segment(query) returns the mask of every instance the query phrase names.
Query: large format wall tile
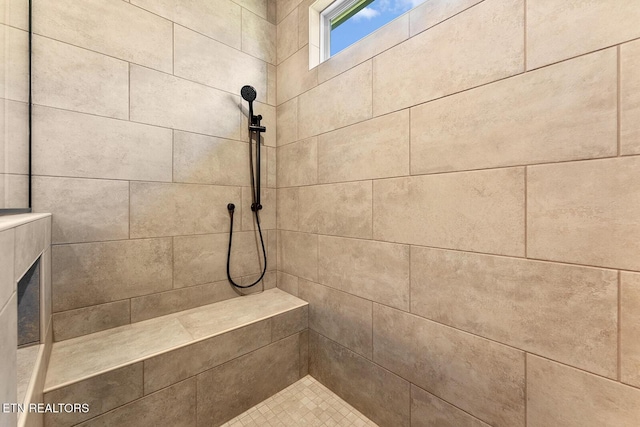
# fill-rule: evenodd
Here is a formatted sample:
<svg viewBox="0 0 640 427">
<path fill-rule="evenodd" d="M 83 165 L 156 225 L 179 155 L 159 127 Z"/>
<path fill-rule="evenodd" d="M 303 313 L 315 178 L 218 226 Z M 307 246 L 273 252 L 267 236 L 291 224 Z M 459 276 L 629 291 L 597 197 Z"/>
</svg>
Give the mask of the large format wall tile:
<svg viewBox="0 0 640 427">
<path fill-rule="evenodd" d="M 115 409 L 100 416 L 78 425 L 82 427 L 100 427 L 132 425 L 143 427 L 151 427 L 161 425 L 180 427 L 193 427 L 196 423 L 196 380 L 193 378 L 174 385 Z"/>
<path fill-rule="evenodd" d="M 283 230 L 278 232 L 278 248 L 277 252 L 278 260 L 278 269 L 286 273 L 307 279 L 313 281 L 317 281 L 318 236 L 312 234 L 292 232 Z"/>
<path fill-rule="evenodd" d="M 249 144 L 242 142 L 179 131 L 174 131 L 173 161 L 174 169 L 174 174 L 173 178 L 175 182 L 227 185 L 246 185 L 250 182 L 249 173 Z"/>
<path fill-rule="evenodd" d="M 277 229 L 284 230 L 299 231 L 299 188 L 295 187 L 293 188 L 282 188 L 277 190 Z"/>
<path fill-rule="evenodd" d="M 177 23 L 237 49 L 241 48 L 241 7 L 229 0 L 218 0 L 214 3 L 208 0 L 194 0 L 187 2 L 183 0 L 131 0 L 131 3 Z"/>
<path fill-rule="evenodd" d="M 605 426 L 628 427 L 636 427 L 640 420 L 640 390 L 532 355 L 527 354 L 527 426 L 534 427 L 560 426 L 567 427 L 600 427 Z"/>
<path fill-rule="evenodd" d="M 51 243 L 50 239 L 51 221 L 51 217 L 46 218 L 26 223 L 15 228 L 15 245 L 14 268 L 14 280 L 17 282 L 23 276 L 36 260 Z"/>
<path fill-rule="evenodd" d="M 0 173 L 18 174 L 27 175 L 29 170 L 29 112 L 28 103 L 17 101 L 5 100 L 0 99 L 0 128 L 0 134 L 3 135 L 3 141 L 0 146 L 4 147 L 0 151 Z"/>
<path fill-rule="evenodd" d="M 414 37 L 374 58 L 373 65 L 373 112 L 375 116 L 404 108 L 513 75 L 524 71 L 524 0 L 488 0 L 431 29 Z"/>
<path fill-rule="evenodd" d="M 276 107 L 268 104 L 257 102 L 254 103 L 254 114 L 261 115 L 262 117 L 261 125 L 265 127 L 266 131 L 261 134 L 261 145 L 268 147 L 276 147 L 277 143 L 277 129 L 276 122 L 277 120 Z M 248 123 L 248 107 L 246 102 L 243 99 L 241 107 L 242 111 L 241 118 L 242 122 L 241 127 L 241 140 L 249 142 Z M 253 135 L 252 140 L 255 144 L 255 135 Z"/>
<path fill-rule="evenodd" d="M 511 427 L 524 425 L 525 409 L 525 367 L 524 352 L 438 324 L 398 310 L 374 303 L 374 361 L 384 367 L 439 397 L 476 416 L 491 425 Z"/>
<path fill-rule="evenodd" d="M 271 64 L 276 64 L 276 27 L 275 25 L 243 8 L 242 13 L 242 51 Z"/>
<path fill-rule="evenodd" d="M 286 145 L 277 149 L 277 184 L 280 188 L 285 187 L 317 184 L 317 139 L 316 137 Z"/>
<path fill-rule="evenodd" d="M 307 45 L 278 65 L 277 70 L 277 104 L 279 105 L 305 92 L 318 85 L 317 66 L 309 71 L 309 46 Z"/>
<path fill-rule="evenodd" d="M 296 141 L 298 133 L 298 123 L 297 119 L 298 109 L 298 98 L 296 97 L 287 102 L 283 103 L 277 107 L 277 145 L 280 146 Z"/>
<path fill-rule="evenodd" d="M 637 72 L 640 67 L 640 40 L 620 46 L 620 136 L 621 154 L 640 154 L 640 73 Z"/>
<path fill-rule="evenodd" d="M 259 212 L 260 225 L 264 235 L 265 230 L 276 230 L 276 212 L 277 206 L 276 189 L 262 187 L 261 192 L 261 197 L 260 204 L 264 206 Z M 254 212 L 250 209 L 253 203 L 253 195 L 251 187 L 242 187 L 242 202 L 243 204 L 241 212 L 242 216 L 242 230 L 257 230 L 255 216 Z"/>
<path fill-rule="evenodd" d="M 411 108 L 411 174 L 487 168 L 597 157 L 615 156 L 617 151 L 617 62 L 615 49 L 610 49 L 468 91 Z"/>
<path fill-rule="evenodd" d="M 302 94 L 299 99 L 298 135 L 300 139 L 312 136 L 371 118 L 372 106 L 372 61 L 368 61 Z"/>
<path fill-rule="evenodd" d="M 617 275 L 615 271 L 469 253 L 413 247 L 411 251 L 411 312 L 430 319 L 546 357 L 613 378 L 617 376 Z M 486 310 L 491 306 L 498 307 L 494 310 Z"/>
<path fill-rule="evenodd" d="M 48 427 L 60 427 L 74 425 L 87 419 L 92 418 L 139 398 L 143 397 L 143 363 L 137 363 L 99 375 L 44 394 L 44 403 L 57 405 L 58 403 L 77 402 L 87 403 L 89 407 L 89 413 L 75 412 L 45 412 L 45 422 Z"/>
<path fill-rule="evenodd" d="M 309 334 L 309 352 L 310 360 L 309 373 L 315 378 L 368 417 L 382 427 L 410 427 L 410 386 L 408 382 L 357 354 L 311 330 Z"/>
<path fill-rule="evenodd" d="M 106 2 L 99 0 L 85 0 L 78 2 L 71 0 L 35 0 L 33 12 L 33 29 L 35 33 L 125 60 L 167 72 L 172 72 L 172 23 L 146 11 L 123 2 Z"/>
<path fill-rule="evenodd" d="M 129 116 L 129 65 L 124 61 L 43 37 L 33 36 L 33 45 L 32 96 L 34 104 L 42 105 L 127 120 Z"/>
<path fill-rule="evenodd" d="M 38 212 L 49 212 L 53 214 L 52 223 L 52 240 L 54 244 L 65 243 L 93 242 L 98 241 L 127 239 L 129 235 L 129 183 L 125 181 L 120 181 L 34 176 L 33 181 L 33 209 Z"/>
<path fill-rule="evenodd" d="M 409 311 L 409 246 L 365 240 L 318 236 L 318 281 L 322 284 L 380 303 Z"/>
<path fill-rule="evenodd" d="M 53 337 L 54 341 L 61 341 L 124 325 L 129 324 L 131 319 L 130 306 L 130 300 L 122 300 L 103 304 L 95 305 L 83 308 L 56 313 L 53 316 Z"/>
<path fill-rule="evenodd" d="M 527 5 L 527 69 L 531 69 L 617 44 L 629 40 L 640 37 L 640 10 L 636 0 L 568 0 L 560 2 L 552 0 L 528 0 Z"/>
<path fill-rule="evenodd" d="M 0 307 L 0 355 L 2 362 L 0 365 L 0 392 L 0 401 L 8 403 L 17 402 L 17 367 L 16 352 L 18 340 L 17 333 L 17 292 L 13 296 L 4 307 Z M 10 426 L 16 425 L 17 413 L 1 413 L 0 419 L 4 425 Z"/>
<path fill-rule="evenodd" d="M 529 257 L 616 268 L 640 270 L 640 224 L 637 220 L 640 215 L 640 182 L 637 178 L 640 167 L 640 157 L 632 157 L 529 167 L 528 171 L 527 202 L 527 244 Z"/>
<path fill-rule="evenodd" d="M 273 147 L 266 147 L 266 156 L 267 168 L 266 166 L 267 174 L 267 187 L 275 189 L 277 186 L 277 149 Z"/>
<path fill-rule="evenodd" d="M 16 282 L 14 279 L 14 263 L 15 231 L 13 229 L 0 232 L 0 311 L 9 300 L 16 289 Z"/>
<path fill-rule="evenodd" d="M 489 425 L 473 417 L 467 413 L 412 384 L 411 387 L 411 411 L 412 427 L 489 427 Z"/>
<path fill-rule="evenodd" d="M 372 183 L 368 181 L 343 183 L 300 187 L 299 192 L 299 223 L 301 231 L 349 237 L 371 238 L 372 232 Z"/>
<path fill-rule="evenodd" d="M 29 19 L 28 2 L 21 0 L 2 0 L 3 14 L 0 14 L 0 22 L 23 30 L 28 30 L 29 24 Z"/>
<path fill-rule="evenodd" d="M 272 327 L 271 334 L 271 340 L 276 341 L 302 331 L 308 328 L 309 306 L 307 305 L 291 310 L 275 316 L 271 318 L 271 323 Z M 302 359 L 300 363 L 304 363 Z"/>
<path fill-rule="evenodd" d="M 299 335 L 294 335 L 205 372 L 197 376 L 198 413 L 197 418 L 198 425 L 219 425 L 229 420 L 288 386 L 299 379 Z M 221 390 L 234 390 L 233 394 L 221 392 Z"/>
<path fill-rule="evenodd" d="M 239 95 L 234 95 L 196 83 L 152 70 L 131 65 L 130 79 L 131 83 L 130 95 L 131 109 L 131 120 L 140 122 L 238 140 L 240 136 L 241 113 L 240 108 L 241 99 Z"/>
<path fill-rule="evenodd" d="M 276 106 L 277 104 L 276 95 L 277 97 L 276 88 L 277 78 L 276 74 L 277 70 L 276 66 L 271 64 L 267 64 L 267 102 L 269 105 Z M 270 4 L 276 0 L 269 0 Z"/>
<path fill-rule="evenodd" d="M 235 94 L 239 94 L 241 88 L 245 85 L 252 85 L 257 90 L 257 100 L 264 102 L 267 98 L 267 67 L 266 63 L 249 55 L 183 27 L 176 25 L 175 30 L 174 74 L 201 83 Z"/>
<path fill-rule="evenodd" d="M 368 358 L 372 359 L 372 302 L 364 299 L 311 282 L 302 279 L 299 284 L 299 297 L 309 303 L 309 327 L 315 331 Z"/>
<path fill-rule="evenodd" d="M 278 64 L 293 54 L 298 50 L 298 10 L 296 9 L 291 13 L 277 25 L 277 62 Z M 305 11 L 300 10 L 300 13 L 304 13 Z"/>
<path fill-rule="evenodd" d="M 318 78 L 320 83 L 330 79 L 390 48 L 395 45 L 405 40 L 409 37 L 409 14 L 404 14 L 362 39 L 323 62 L 318 65 Z"/>
<path fill-rule="evenodd" d="M 62 176 L 129 180 L 172 181 L 172 130 L 152 126 L 39 106 L 33 106 L 33 170 L 36 175 Z"/>
<path fill-rule="evenodd" d="M 281 271 L 277 271 L 277 287 L 282 290 L 286 292 L 295 296 L 299 296 L 299 277 L 295 276 L 285 273 Z"/>
<path fill-rule="evenodd" d="M 277 13 L 276 22 L 279 23 L 288 15 L 300 4 L 302 0 L 277 0 Z"/>
<path fill-rule="evenodd" d="M 0 178 L 3 179 L 4 185 L 0 189 L 0 200 L 4 200 L 4 207 L 13 208 L 23 208 L 28 206 L 28 186 L 29 180 L 27 175 L 0 174 Z"/>
<path fill-rule="evenodd" d="M 621 273 L 620 322 L 620 359 L 621 381 L 640 388 L 640 341 L 638 338 L 640 335 L 640 274 L 623 272 Z"/>
<path fill-rule="evenodd" d="M 190 236 L 180 236 L 174 238 L 174 286 L 178 288 L 227 280 L 226 266 L 229 237 L 227 233 Z M 262 252 L 256 242 L 255 232 L 249 231 L 247 232 L 234 232 L 233 236 L 230 271 L 233 278 L 237 278 L 261 272 Z M 270 256 L 267 249 L 269 267 L 275 269 L 275 259 Z"/>
<path fill-rule="evenodd" d="M 137 297 L 131 299 L 131 321 L 136 322 L 165 315 L 172 313 L 210 304 L 228 299 L 233 298 L 238 296 L 227 281 L 219 281 L 212 283 L 193 286 Z"/>
<path fill-rule="evenodd" d="M 240 188 L 236 187 L 187 184 L 172 184 L 131 182 L 130 208 L 131 238 L 211 233 L 229 231 L 229 215 L 226 207 L 229 202 L 234 203 L 239 209 L 241 199 Z M 237 208 L 236 215 L 241 214 Z"/>
<path fill-rule="evenodd" d="M 208 370 L 264 346 L 268 345 L 271 341 L 271 333 L 270 320 L 268 319 L 230 332 L 207 339 L 151 358 L 144 361 L 144 393 L 148 394 L 187 378 Z M 225 394 L 225 390 L 218 390 L 214 393 Z"/>
<path fill-rule="evenodd" d="M 29 96 L 29 65 L 28 61 L 29 57 L 28 32 L 0 24 L 0 41 L 3 47 L 0 53 L 0 59 L 3 65 L 0 71 L 0 98 L 9 99 L 17 101 L 28 102 Z"/>
<path fill-rule="evenodd" d="M 410 11 L 410 36 L 412 37 L 421 32 L 459 13 L 484 0 L 461 0 L 457 1 L 443 0 L 431 0 L 421 4 Z"/>
<path fill-rule="evenodd" d="M 524 172 L 522 168 L 504 169 L 391 179 L 373 181 L 373 235 L 375 239 L 404 243 L 509 255 L 524 255 Z"/>
<path fill-rule="evenodd" d="M 234 2 L 264 19 L 268 19 L 268 8 L 269 8 L 268 4 L 271 0 L 234 0 Z"/>
<path fill-rule="evenodd" d="M 53 264 L 53 308 L 55 312 L 61 311 L 138 296 L 170 289 L 172 285 L 171 272 L 171 238 L 158 239 L 133 240 L 114 242 L 90 243 L 54 246 L 52 250 Z"/>
<path fill-rule="evenodd" d="M 409 111 L 403 111 L 366 121 L 318 136 L 318 182 L 324 183 L 370 179 L 409 175 Z"/>
</svg>

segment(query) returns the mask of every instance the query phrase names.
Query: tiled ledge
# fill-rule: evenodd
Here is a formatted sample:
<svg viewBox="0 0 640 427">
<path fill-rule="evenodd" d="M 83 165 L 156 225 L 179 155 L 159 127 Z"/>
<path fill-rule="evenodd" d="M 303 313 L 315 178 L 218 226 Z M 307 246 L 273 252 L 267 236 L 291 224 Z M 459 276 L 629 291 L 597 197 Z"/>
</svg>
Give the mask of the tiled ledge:
<svg viewBox="0 0 640 427">
<path fill-rule="evenodd" d="M 44 392 L 47 393 L 119 368 L 188 346 L 207 339 L 307 306 L 306 302 L 278 289 L 271 289 L 262 293 L 224 301 L 177 313 L 84 336 L 54 344 L 48 369 Z M 272 339 L 276 331 L 276 326 L 272 325 Z"/>
<path fill-rule="evenodd" d="M 38 220 L 44 218 L 50 217 L 52 215 L 49 213 L 28 213 L 24 214 L 20 214 L 12 215 L 0 216 L 0 232 L 8 229 L 15 228 L 21 225 Z"/>
</svg>

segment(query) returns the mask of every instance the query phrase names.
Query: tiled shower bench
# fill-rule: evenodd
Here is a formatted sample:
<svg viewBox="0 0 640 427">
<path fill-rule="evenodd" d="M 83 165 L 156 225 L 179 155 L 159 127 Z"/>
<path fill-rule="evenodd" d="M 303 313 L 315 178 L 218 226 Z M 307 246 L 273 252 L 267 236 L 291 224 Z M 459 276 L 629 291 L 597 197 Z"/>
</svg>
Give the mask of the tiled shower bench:
<svg viewBox="0 0 640 427">
<path fill-rule="evenodd" d="M 88 426 L 189 426 L 218 426 L 288 386 L 307 374 L 308 310 L 307 303 L 278 289 L 271 289 L 261 293 L 237 298 L 53 344 L 45 386 L 45 403 L 88 403 L 90 408 L 89 413 L 46 413 L 44 427 L 77 425 Z"/>
</svg>

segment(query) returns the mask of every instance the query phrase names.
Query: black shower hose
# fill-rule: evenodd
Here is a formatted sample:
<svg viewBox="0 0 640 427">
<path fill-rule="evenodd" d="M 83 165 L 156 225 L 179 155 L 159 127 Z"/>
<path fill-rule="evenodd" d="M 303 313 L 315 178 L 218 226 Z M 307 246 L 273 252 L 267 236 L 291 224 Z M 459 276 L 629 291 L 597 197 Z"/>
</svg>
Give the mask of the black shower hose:
<svg viewBox="0 0 640 427">
<path fill-rule="evenodd" d="M 263 278 L 267 269 L 267 257 L 259 217 L 259 208 L 262 208 L 258 204 L 256 194 L 253 163 L 252 140 L 250 135 L 250 172 L 252 196 L 252 202 L 255 209 L 253 210 L 258 230 L 263 254 L 264 264 L 262 272 L 259 278 L 254 282 L 249 285 L 240 285 L 234 282 L 231 277 L 230 270 L 233 229 L 235 206 L 231 203 L 227 205 L 230 215 L 230 226 L 227 262 L 227 276 L 230 283 L 237 288 L 244 289 L 252 287 L 259 283 Z M 257 134 L 256 150 L 260 150 L 260 133 Z M 258 164 L 258 170 L 260 169 Z"/>
</svg>

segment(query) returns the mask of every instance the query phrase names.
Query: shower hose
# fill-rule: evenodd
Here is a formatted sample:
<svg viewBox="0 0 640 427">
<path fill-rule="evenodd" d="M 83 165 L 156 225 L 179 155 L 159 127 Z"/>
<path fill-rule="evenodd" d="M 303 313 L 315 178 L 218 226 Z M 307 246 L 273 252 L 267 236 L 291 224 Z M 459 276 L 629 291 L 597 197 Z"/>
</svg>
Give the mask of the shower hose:
<svg viewBox="0 0 640 427">
<path fill-rule="evenodd" d="M 257 280 L 248 285 L 242 285 L 235 283 L 231 276 L 230 269 L 232 244 L 234 217 L 235 206 L 231 203 L 227 205 L 228 210 L 230 214 L 230 223 L 229 240 L 227 262 L 227 276 L 230 283 L 237 288 L 244 289 L 252 287 L 259 283 L 263 278 L 267 269 L 267 257 L 264 243 L 263 234 L 261 228 L 259 216 L 259 210 L 263 207 L 257 203 L 257 191 L 261 191 L 258 189 L 256 190 L 255 185 L 253 161 L 253 142 L 250 134 L 250 171 L 252 202 L 252 210 L 253 210 L 259 234 L 264 262 L 263 268 L 261 273 Z M 260 150 L 260 132 L 257 132 L 256 150 Z M 258 172 L 260 169 L 259 164 L 258 166 Z M 259 162 L 259 156 L 256 156 Z"/>
</svg>

